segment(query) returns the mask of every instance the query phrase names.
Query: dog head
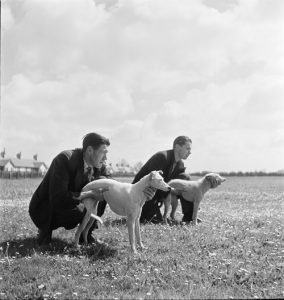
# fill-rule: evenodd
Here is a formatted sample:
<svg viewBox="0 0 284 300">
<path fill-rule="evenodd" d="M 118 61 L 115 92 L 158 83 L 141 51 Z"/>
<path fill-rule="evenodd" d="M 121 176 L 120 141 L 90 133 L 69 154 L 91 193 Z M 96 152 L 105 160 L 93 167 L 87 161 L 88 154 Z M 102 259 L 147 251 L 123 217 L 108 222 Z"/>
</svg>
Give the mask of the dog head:
<svg viewBox="0 0 284 300">
<path fill-rule="evenodd" d="M 161 171 L 153 171 L 149 174 L 150 186 L 155 188 L 158 189 L 165 191 L 170 191 L 171 189 L 171 187 L 165 182 L 164 181 L 163 177 L 161 175 L 164 173 Z"/>
<path fill-rule="evenodd" d="M 223 177 L 216 173 L 208 173 L 210 174 L 206 174 L 205 179 L 209 181 L 211 185 L 211 188 L 215 188 L 220 185 L 220 184 L 226 180 L 227 179 Z"/>
</svg>

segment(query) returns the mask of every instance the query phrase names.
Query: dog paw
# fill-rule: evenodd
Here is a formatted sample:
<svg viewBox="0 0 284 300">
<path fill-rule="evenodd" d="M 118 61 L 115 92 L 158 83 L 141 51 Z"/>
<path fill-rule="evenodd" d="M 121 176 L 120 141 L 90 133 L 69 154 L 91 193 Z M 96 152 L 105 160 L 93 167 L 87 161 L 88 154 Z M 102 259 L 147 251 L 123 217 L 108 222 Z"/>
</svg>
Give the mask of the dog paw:
<svg viewBox="0 0 284 300">
<path fill-rule="evenodd" d="M 71 250 L 75 252 L 74 253 L 78 254 L 82 254 L 83 249 L 82 245 L 81 245 L 77 244 L 79 245 L 74 245 L 73 249 Z"/>
<path fill-rule="evenodd" d="M 168 225 L 168 219 L 163 219 L 162 225 L 163 224 L 164 225 Z"/>
<path fill-rule="evenodd" d="M 145 246 L 143 245 L 145 244 L 139 244 L 141 245 L 138 245 L 140 249 L 144 250 L 148 248 Z"/>
<path fill-rule="evenodd" d="M 100 245 L 107 245 L 105 242 L 100 239 L 97 239 L 93 242 Z"/>
<path fill-rule="evenodd" d="M 136 248 L 132 248 L 131 247 L 130 252 L 133 256 L 135 256 L 139 255 L 139 254 Z"/>
</svg>

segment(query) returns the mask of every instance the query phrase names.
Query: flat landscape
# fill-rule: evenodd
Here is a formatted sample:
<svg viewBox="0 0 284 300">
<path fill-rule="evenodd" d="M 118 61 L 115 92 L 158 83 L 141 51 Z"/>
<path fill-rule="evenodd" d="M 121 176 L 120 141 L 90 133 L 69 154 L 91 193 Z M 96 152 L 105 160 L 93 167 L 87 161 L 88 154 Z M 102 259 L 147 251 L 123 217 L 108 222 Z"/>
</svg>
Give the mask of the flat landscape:
<svg viewBox="0 0 284 300">
<path fill-rule="evenodd" d="M 0 216 L 1 220 L 0 253 L 0 299 L 170 299 L 213 299 L 284 298 L 284 177 L 230 177 L 223 185 L 207 193 L 201 204 L 199 215 L 203 222 L 197 226 L 185 225 L 175 225 L 171 226 L 147 224 L 141 226 L 142 238 L 147 249 L 142 251 L 137 257 L 130 254 L 127 229 L 124 220 L 107 209 L 103 217 L 104 223 L 95 233 L 105 244 L 101 245 L 97 244 L 83 247 L 79 250 L 73 247 L 75 229 L 68 231 L 62 228 L 53 232 L 53 244 L 49 247 L 38 247 L 36 240 L 37 230 L 28 216 L 28 204 L 32 194 L 38 185 L 41 179 L 0 180 Z M 182 215 L 179 207 L 176 217 L 181 220 Z M 120 181 L 130 181 L 130 178 L 119 178 Z"/>
</svg>

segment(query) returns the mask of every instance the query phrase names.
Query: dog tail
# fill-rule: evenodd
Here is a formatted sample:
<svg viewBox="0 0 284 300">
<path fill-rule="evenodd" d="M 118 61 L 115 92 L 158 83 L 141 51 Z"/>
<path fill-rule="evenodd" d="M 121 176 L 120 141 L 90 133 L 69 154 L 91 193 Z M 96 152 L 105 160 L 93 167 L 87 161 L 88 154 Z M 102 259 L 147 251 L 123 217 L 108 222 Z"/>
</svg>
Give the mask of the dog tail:
<svg viewBox="0 0 284 300">
<path fill-rule="evenodd" d="M 91 217 L 95 219 L 101 223 L 102 225 L 103 223 L 102 219 L 98 216 L 94 214 L 91 214 Z"/>
</svg>

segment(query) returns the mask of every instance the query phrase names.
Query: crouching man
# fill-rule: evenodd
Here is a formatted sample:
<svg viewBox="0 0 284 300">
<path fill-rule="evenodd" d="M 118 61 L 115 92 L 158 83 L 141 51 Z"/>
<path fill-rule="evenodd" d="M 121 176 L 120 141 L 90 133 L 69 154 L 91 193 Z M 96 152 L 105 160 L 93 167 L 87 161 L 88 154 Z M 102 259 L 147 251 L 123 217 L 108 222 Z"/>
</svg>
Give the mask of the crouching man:
<svg viewBox="0 0 284 300">
<path fill-rule="evenodd" d="M 39 245 L 51 243 L 52 231 L 60 227 L 63 227 L 68 230 L 76 227 L 82 220 L 86 212 L 84 205 L 76 198 L 80 193 L 81 189 L 90 181 L 97 179 L 103 176 L 109 178 L 110 176 L 105 166 L 105 162 L 107 158 L 108 147 L 110 143 L 108 139 L 96 133 L 89 133 L 83 139 L 83 147 L 72 150 L 66 150 L 60 153 L 54 158 L 48 171 L 33 195 L 29 205 L 29 213 L 32 220 L 38 229 L 38 241 Z M 103 200 L 102 192 L 94 191 L 90 196 L 99 200 Z M 93 225 L 88 234 L 88 243 L 94 242 L 92 235 Z"/>
<path fill-rule="evenodd" d="M 29 205 L 29 213 L 32 220 L 38 229 L 38 243 L 41 245 L 51 243 L 52 231 L 60 227 L 63 227 L 68 230 L 76 227 L 83 220 L 86 210 L 83 204 L 77 199 L 81 190 L 88 182 L 102 178 L 111 178 L 106 168 L 107 153 L 110 143 L 108 139 L 96 133 L 88 133 L 83 139 L 83 147 L 72 150 L 66 150 L 60 153 L 54 158 L 48 171 L 33 195 Z M 98 216 L 102 215 L 106 204 L 101 191 L 92 191 L 92 194 L 85 195 L 99 200 Z M 92 235 L 92 231 L 98 226 L 95 221 L 88 233 L 88 244 L 95 241 Z M 154 195 L 154 191 L 150 188 L 146 188 L 144 191 L 145 196 L 150 200 Z M 80 237 L 79 243 L 83 243 L 83 237 Z"/>
<path fill-rule="evenodd" d="M 168 182 L 172 179 L 179 179 L 190 180 L 189 174 L 185 174 L 185 167 L 183 161 L 187 159 L 191 153 L 192 141 L 188 136 L 177 136 L 174 141 L 172 149 L 157 152 L 145 163 L 135 177 L 133 183 L 137 182 L 145 175 L 154 170 L 162 170 L 163 172 L 164 181 Z M 148 222 L 157 223 L 163 222 L 162 213 L 161 215 L 160 208 L 163 203 L 163 199 L 167 196 L 167 192 L 165 192 L 158 190 L 155 194 L 152 200 L 146 202 L 143 207 L 140 219 L 142 223 Z M 187 201 L 180 197 L 183 215 L 182 221 L 187 222 L 192 221 L 193 207 L 193 203 Z"/>
</svg>

